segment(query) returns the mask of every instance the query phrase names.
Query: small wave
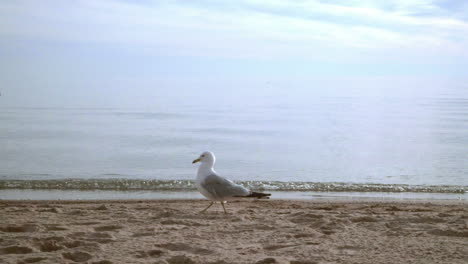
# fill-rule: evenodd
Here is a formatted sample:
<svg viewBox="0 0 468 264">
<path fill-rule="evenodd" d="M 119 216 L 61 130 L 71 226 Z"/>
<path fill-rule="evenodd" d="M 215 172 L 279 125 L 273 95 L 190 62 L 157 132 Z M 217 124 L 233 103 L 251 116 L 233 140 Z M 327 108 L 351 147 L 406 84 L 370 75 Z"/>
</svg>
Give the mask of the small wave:
<svg viewBox="0 0 468 264">
<path fill-rule="evenodd" d="M 44 189 L 67 190 L 119 190 L 123 191 L 132 190 L 175 191 L 192 191 L 197 189 L 193 180 L 151 180 L 129 179 L 58 179 L 56 180 L 0 180 L 0 189 Z M 329 183 L 315 182 L 291 182 L 269 181 L 242 181 L 237 183 L 255 190 L 264 191 L 302 191 L 325 192 L 407 192 L 440 193 L 468 193 L 468 186 L 428 185 L 385 184 L 364 184 L 333 182 Z"/>
<path fill-rule="evenodd" d="M 135 118 L 140 119 L 158 119 L 156 120 L 165 119 L 180 118 L 184 117 L 184 115 L 175 113 L 163 112 L 114 112 L 110 114 L 121 117 Z"/>
</svg>

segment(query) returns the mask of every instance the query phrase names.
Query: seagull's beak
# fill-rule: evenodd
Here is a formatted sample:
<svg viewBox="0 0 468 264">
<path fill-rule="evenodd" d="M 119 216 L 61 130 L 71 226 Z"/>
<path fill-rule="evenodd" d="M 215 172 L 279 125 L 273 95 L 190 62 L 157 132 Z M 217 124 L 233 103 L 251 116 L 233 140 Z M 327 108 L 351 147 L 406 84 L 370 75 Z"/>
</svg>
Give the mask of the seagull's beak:
<svg viewBox="0 0 468 264">
<path fill-rule="evenodd" d="M 198 159 L 193 160 L 192 164 L 196 163 L 201 161 L 200 158 L 196 158 Z"/>
</svg>

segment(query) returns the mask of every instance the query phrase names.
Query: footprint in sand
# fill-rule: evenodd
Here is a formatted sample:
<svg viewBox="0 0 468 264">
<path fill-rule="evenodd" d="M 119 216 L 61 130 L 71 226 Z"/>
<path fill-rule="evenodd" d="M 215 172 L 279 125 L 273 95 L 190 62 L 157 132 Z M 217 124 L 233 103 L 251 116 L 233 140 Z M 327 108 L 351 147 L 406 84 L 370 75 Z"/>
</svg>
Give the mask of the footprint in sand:
<svg viewBox="0 0 468 264">
<path fill-rule="evenodd" d="M 375 217 L 369 216 L 359 216 L 351 218 L 351 222 L 356 223 L 360 223 L 375 222 L 379 222 L 379 219 Z"/>
<path fill-rule="evenodd" d="M 263 247 L 266 250 L 272 251 L 285 248 L 298 246 L 300 244 L 276 244 L 272 245 L 267 245 Z"/>
<path fill-rule="evenodd" d="M 433 235 L 440 236 L 459 237 L 468 237 L 468 231 L 457 230 L 451 229 L 441 230 L 443 229 L 435 229 L 428 232 L 426 233 Z"/>
<path fill-rule="evenodd" d="M 45 212 L 54 213 L 63 213 L 63 211 L 59 208 L 48 208 L 46 209 L 40 209 L 36 211 L 40 212 L 44 212 L 43 213 Z"/>
<path fill-rule="evenodd" d="M 293 260 L 288 263 L 290 264 L 318 264 L 320 263 L 316 261 L 306 260 Z"/>
<path fill-rule="evenodd" d="M 192 247 L 191 245 L 183 243 L 167 243 L 165 244 L 160 244 L 156 245 L 156 246 L 172 251 L 182 251 L 198 255 L 209 255 L 214 253 L 214 251 L 208 249 L 196 247 Z"/>
<path fill-rule="evenodd" d="M 47 259 L 46 257 L 33 257 L 29 258 L 26 258 L 21 261 L 18 262 L 18 264 L 29 263 L 35 263 L 40 262 Z"/>
<path fill-rule="evenodd" d="M 59 236 L 52 236 L 54 237 L 40 238 L 34 238 L 32 241 L 34 242 L 35 246 L 39 251 L 44 252 L 52 252 L 64 249 L 67 249 L 81 247 L 81 249 L 92 250 L 90 251 L 98 250 L 100 247 L 99 243 L 95 242 L 90 242 L 79 240 L 74 240 L 67 237 Z"/>
<path fill-rule="evenodd" d="M 68 230 L 68 228 L 57 224 L 47 224 L 49 225 L 44 225 L 48 232 L 49 231 L 63 231 Z"/>
<path fill-rule="evenodd" d="M 137 253 L 136 257 L 139 258 L 153 257 L 157 257 L 163 254 L 164 252 L 162 250 L 154 249 L 155 250 L 143 251 L 139 251 L 135 252 Z"/>
<path fill-rule="evenodd" d="M 188 257 L 184 255 L 180 255 L 182 256 L 175 256 L 165 260 L 169 264 L 195 264 L 197 263 Z"/>
<path fill-rule="evenodd" d="M 61 245 L 60 245 L 58 241 L 56 240 L 47 240 L 49 241 L 44 241 L 39 243 L 39 248 L 41 252 L 51 252 L 63 249 L 65 247 Z"/>
<path fill-rule="evenodd" d="M 86 248 L 90 250 L 99 250 L 100 248 L 100 247 L 99 243 L 95 242 L 89 242 L 78 240 L 74 240 L 72 241 L 63 243 L 63 245 L 67 248 L 78 248 L 76 247 Z"/>
<path fill-rule="evenodd" d="M 68 215 L 77 216 L 82 216 L 87 214 L 87 212 L 86 211 L 78 210 L 75 210 L 71 211 L 67 213 Z"/>
<path fill-rule="evenodd" d="M 85 222 L 81 222 L 73 223 L 75 225 L 92 225 L 101 224 L 101 222 L 93 221 L 89 221 Z"/>
<path fill-rule="evenodd" d="M 0 254 L 25 254 L 32 253 L 33 251 L 33 249 L 28 247 L 20 246 L 12 246 L 8 247 L 0 248 Z"/>
<path fill-rule="evenodd" d="M 102 226 L 96 227 L 93 229 L 98 232 L 103 231 L 114 231 L 120 229 L 124 228 L 122 227 L 124 226 L 116 225 L 110 225 L 106 226 Z"/>
<path fill-rule="evenodd" d="M 326 223 L 327 220 L 323 219 L 324 217 L 323 215 L 317 214 L 309 214 L 298 213 L 291 215 L 290 220 L 293 223 L 299 224 L 303 223 L 307 223 L 315 226 L 316 227 L 317 227 L 325 223 Z"/>
<path fill-rule="evenodd" d="M 155 236 L 156 234 L 157 233 L 153 232 L 149 231 L 151 232 L 137 232 L 132 234 L 132 237 L 140 237 L 151 236 Z"/>
<path fill-rule="evenodd" d="M 362 247 L 347 245 L 343 246 L 340 246 L 336 248 L 341 251 L 340 252 L 340 253 L 346 255 L 354 255 L 358 253 L 358 251 L 362 250 L 363 249 Z"/>
<path fill-rule="evenodd" d="M 263 259 L 256 262 L 254 263 L 257 264 L 274 264 L 278 263 L 275 258 L 269 257 L 264 259 Z"/>
<path fill-rule="evenodd" d="M 324 234 L 318 230 L 311 228 L 295 228 L 294 231 L 291 231 L 292 235 L 295 239 L 305 239 L 307 240 L 309 238 L 318 238 L 322 236 Z"/>
<path fill-rule="evenodd" d="M 70 252 L 64 253 L 61 255 L 66 259 L 73 260 L 71 261 L 78 262 L 83 262 L 87 261 L 92 258 L 92 255 L 86 252 L 78 251 L 74 252 Z"/>
<path fill-rule="evenodd" d="M 102 232 L 104 233 L 96 232 L 98 233 L 89 233 L 87 237 L 89 241 L 90 240 L 95 240 L 96 242 L 103 243 L 107 243 L 111 242 L 115 240 L 115 237 L 110 234 L 106 233 Z"/>
<path fill-rule="evenodd" d="M 113 262 L 108 260 L 103 260 L 99 261 L 93 262 L 90 264 L 113 264 Z"/>
<path fill-rule="evenodd" d="M 87 233 L 85 232 L 76 232 L 69 235 L 67 236 L 73 239 L 81 239 L 89 241 L 96 242 L 102 244 L 110 243 L 115 241 L 115 237 L 108 233 L 104 232 Z"/>
<path fill-rule="evenodd" d="M 22 225 L 9 225 L 0 227 L 0 231 L 5 232 L 35 232 L 39 230 L 40 229 L 38 225 L 34 224 L 26 224 Z"/>
<path fill-rule="evenodd" d="M 103 204 L 103 205 L 100 206 L 94 209 L 95 210 L 108 210 L 108 207 L 107 206 Z"/>
<path fill-rule="evenodd" d="M 161 221 L 161 224 L 164 225 L 175 225 L 192 226 L 206 226 L 209 224 L 203 224 L 198 222 L 190 221 L 181 220 L 177 220 L 167 219 L 169 220 L 165 220 Z"/>
</svg>

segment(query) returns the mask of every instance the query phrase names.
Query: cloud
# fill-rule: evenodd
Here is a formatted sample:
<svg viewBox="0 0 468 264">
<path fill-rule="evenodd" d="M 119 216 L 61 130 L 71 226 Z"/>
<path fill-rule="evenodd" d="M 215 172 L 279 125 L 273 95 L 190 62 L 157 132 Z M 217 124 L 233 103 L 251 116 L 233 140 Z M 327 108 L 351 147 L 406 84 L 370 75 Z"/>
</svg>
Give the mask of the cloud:
<svg viewBox="0 0 468 264">
<path fill-rule="evenodd" d="M 8 1 L 0 3 L 1 38 L 22 37 L 56 41 L 129 45 L 147 52 L 171 55 L 258 58 L 287 57 L 328 59 L 331 54 L 355 54 L 370 53 L 369 58 L 379 56 L 394 58 L 396 52 L 402 57 L 413 55 L 424 56 L 428 53 L 439 56 L 466 56 L 468 24 L 455 10 L 432 1 L 413 0 L 375 1 L 278 1 L 243 0 L 235 1 L 101 1 L 76 1 L 64 3 L 60 1 L 45 0 L 41 1 Z"/>
</svg>

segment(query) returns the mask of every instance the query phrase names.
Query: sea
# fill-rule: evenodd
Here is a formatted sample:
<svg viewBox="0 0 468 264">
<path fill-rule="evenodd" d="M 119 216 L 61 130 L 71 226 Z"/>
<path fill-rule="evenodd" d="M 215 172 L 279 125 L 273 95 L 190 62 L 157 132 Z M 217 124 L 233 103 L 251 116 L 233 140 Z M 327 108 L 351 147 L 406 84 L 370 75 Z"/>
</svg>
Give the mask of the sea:
<svg viewBox="0 0 468 264">
<path fill-rule="evenodd" d="M 216 153 L 216 171 L 227 178 L 256 190 L 273 192 L 277 198 L 308 198 L 347 196 L 456 199 L 467 200 L 468 184 L 468 96 L 439 96 L 415 97 L 359 96 L 318 96 L 299 102 L 269 102 L 242 104 L 186 104 L 156 105 L 148 107 L 87 108 L 65 107 L 0 107 L 0 199 L 101 199 L 202 198 L 195 190 L 194 181 L 198 165 L 191 162 L 206 150 Z"/>
</svg>

